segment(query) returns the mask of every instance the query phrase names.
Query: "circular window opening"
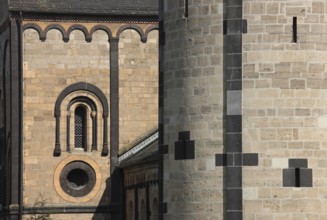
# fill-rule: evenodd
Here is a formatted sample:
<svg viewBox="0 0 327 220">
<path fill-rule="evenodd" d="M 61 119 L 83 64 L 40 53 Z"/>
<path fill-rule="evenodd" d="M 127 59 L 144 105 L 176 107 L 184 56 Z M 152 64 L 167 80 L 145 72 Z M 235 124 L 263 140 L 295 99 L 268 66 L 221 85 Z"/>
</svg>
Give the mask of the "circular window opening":
<svg viewBox="0 0 327 220">
<path fill-rule="evenodd" d="M 71 171 L 70 171 L 67 176 L 68 186 L 72 188 L 72 189 L 79 190 L 83 188 L 87 185 L 89 181 L 89 177 L 85 170 L 79 169 L 75 169 Z"/>
<path fill-rule="evenodd" d="M 96 176 L 95 172 L 92 167 L 88 164 L 84 162 L 80 161 L 73 161 L 65 166 L 62 170 L 60 174 L 60 185 L 64 192 L 65 192 L 69 195 L 75 197 L 82 197 L 86 195 L 91 192 L 95 185 L 96 181 Z"/>
</svg>

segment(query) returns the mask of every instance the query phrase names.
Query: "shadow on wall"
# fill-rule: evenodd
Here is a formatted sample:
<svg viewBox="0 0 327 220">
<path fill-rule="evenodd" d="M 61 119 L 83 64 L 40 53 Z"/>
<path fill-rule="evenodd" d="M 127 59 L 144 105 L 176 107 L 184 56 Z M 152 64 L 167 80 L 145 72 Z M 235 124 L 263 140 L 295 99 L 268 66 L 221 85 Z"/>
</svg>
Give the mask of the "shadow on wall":
<svg viewBox="0 0 327 220">
<path fill-rule="evenodd" d="M 121 211 L 122 185 L 121 172 L 118 168 L 111 175 L 111 177 L 106 180 L 106 187 L 102 196 L 99 202 L 98 208 L 96 209 L 95 213 L 92 218 L 92 220 L 119 220 L 123 219 L 121 215 Z"/>
</svg>

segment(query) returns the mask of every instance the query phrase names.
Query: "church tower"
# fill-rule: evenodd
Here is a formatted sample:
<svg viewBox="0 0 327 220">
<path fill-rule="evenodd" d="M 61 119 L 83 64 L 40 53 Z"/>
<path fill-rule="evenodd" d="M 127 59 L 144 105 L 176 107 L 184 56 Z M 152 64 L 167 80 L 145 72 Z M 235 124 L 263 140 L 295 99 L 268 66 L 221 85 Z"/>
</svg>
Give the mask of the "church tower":
<svg viewBox="0 0 327 220">
<path fill-rule="evenodd" d="M 124 219 L 125 209 L 123 190 L 124 184 L 122 170 L 118 168 L 118 151 L 157 128 L 158 97 L 158 29 L 157 22 L 158 12 L 156 0 L 72 1 L 45 1 L 1 0 L 0 25 L 0 132 L 1 138 L 0 183 L 0 219 L 32 219 L 37 216 L 49 216 L 53 219 L 69 220 L 74 219 L 86 220 L 115 219 Z"/>
<path fill-rule="evenodd" d="M 160 210 L 162 214 L 161 219 L 223 219 L 224 201 L 224 171 L 222 167 L 216 167 L 215 154 L 224 154 L 224 118 L 226 114 L 224 107 L 224 67 L 223 2 L 218 0 L 210 1 L 179 1 L 169 0 L 160 2 L 160 45 L 161 51 L 160 63 L 159 104 L 160 112 L 159 131 L 162 136 L 159 151 L 163 152 L 161 170 L 158 171 L 162 176 L 161 188 L 162 192 Z M 241 113 L 234 108 L 232 117 L 238 117 Z"/>
<path fill-rule="evenodd" d="M 325 219 L 326 191 L 326 66 L 326 17 L 327 3 L 323 1 L 218 0 L 169 0 L 160 2 L 160 14 L 159 18 L 160 30 L 159 139 L 161 158 L 159 166 L 159 187 L 160 219 L 211 219 L 230 220 Z"/>
</svg>

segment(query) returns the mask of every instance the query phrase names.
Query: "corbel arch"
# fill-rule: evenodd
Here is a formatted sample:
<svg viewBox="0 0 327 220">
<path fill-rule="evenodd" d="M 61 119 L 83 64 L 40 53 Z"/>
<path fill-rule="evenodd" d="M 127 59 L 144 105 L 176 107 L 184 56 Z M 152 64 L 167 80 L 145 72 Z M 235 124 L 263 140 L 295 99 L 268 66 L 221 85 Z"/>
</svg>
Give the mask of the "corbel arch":
<svg viewBox="0 0 327 220">
<path fill-rule="evenodd" d="M 130 29 L 135 30 L 140 36 L 142 42 L 145 43 L 146 43 L 147 39 L 147 37 L 142 29 L 142 28 L 137 25 L 133 24 L 128 24 L 121 26 L 118 30 L 116 36 L 118 38 L 119 38 L 121 33 L 125 30 Z"/>
<path fill-rule="evenodd" d="M 93 35 L 93 33 L 97 31 L 97 30 L 101 30 L 107 33 L 108 37 L 108 40 L 109 42 L 112 37 L 112 33 L 110 29 L 106 26 L 102 25 L 97 25 L 93 27 L 92 28 L 90 31 L 90 35 L 92 39 Z"/>
<path fill-rule="evenodd" d="M 51 24 L 47 26 L 44 31 L 45 36 L 47 35 L 48 31 L 53 30 L 51 29 L 55 29 L 61 32 L 63 39 L 64 42 L 68 42 L 69 41 L 69 37 L 66 31 L 62 25 L 58 24 Z"/>
<path fill-rule="evenodd" d="M 28 23 L 23 25 L 23 29 L 24 31 L 28 29 L 33 29 L 37 31 L 39 35 L 39 39 L 43 42 L 44 42 L 46 38 L 46 34 L 38 24 L 34 23 Z"/>
<path fill-rule="evenodd" d="M 158 25 L 152 25 L 150 26 L 146 29 L 144 33 L 145 33 L 145 35 L 146 39 L 147 39 L 150 32 L 155 30 L 159 30 Z"/>
<path fill-rule="evenodd" d="M 92 41 L 92 37 L 87 29 L 84 25 L 79 24 L 75 24 L 71 26 L 70 26 L 67 31 L 67 34 L 69 38 L 71 33 L 71 32 L 75 30 L 79 30 L 83 32 L 85 37 L 86 42 L 90 42 Z"/>
</svg>

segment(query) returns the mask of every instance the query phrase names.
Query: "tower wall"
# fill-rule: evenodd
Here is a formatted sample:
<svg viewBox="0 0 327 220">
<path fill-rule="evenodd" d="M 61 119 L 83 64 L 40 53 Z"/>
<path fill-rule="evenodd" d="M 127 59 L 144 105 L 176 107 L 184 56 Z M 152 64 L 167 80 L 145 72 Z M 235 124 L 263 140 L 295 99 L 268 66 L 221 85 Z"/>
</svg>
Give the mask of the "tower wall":
<svg viewBox="0 0 327 220">
<path fill-rule="evenodd" d="M 164 33 L 165 37 L 164 48 L 164 59 L 163 88 L 164 92 L 163 109 L 163 131 L 164 137 L 163 144 L 168 146 L 168 154 L 164 155 L 163 181 L 163 201 L 167 206 L 167 211 L 163 219 L 223 219 L 223 168 L 215 167 L 215 154 L 223 153 L 223 25 L 223 1 L 215 0 L 202 2 L 194 1 L 188 1 L 188 8 L 185 4 L 186 1 L 164 0 Z M 191 149 L 194 143 L 194 151 Z"/>
<path fill-rule="evenodd" d="M 325 173 L 326 139 L 326 24 L 325 16 L 327 4 L 323 1 L 254 1 L 244 0 L 243 13 L 248 25 L 248 33 L 243 36 L 243 148 L 248 152 L 259 153 L 259 167 L 245 167 L 243 171 L 244 203 L 245 220 L 297 219 L 325 219 L 327 215 L 325 209 L 326 199 L 326 177 Z"/>
</svg>

